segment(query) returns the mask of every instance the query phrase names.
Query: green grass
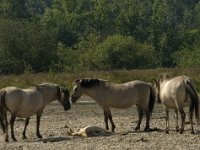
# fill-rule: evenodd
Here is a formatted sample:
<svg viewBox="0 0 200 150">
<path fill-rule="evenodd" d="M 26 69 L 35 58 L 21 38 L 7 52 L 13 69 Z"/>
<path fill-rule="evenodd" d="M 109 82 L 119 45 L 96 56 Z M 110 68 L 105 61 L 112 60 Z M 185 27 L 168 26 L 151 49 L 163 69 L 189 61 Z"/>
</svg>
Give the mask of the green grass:
<svg viewBox="0 0 200 150">
<path fill-rule="evenodd" d="M 61 73 L 41 73 L 35 74 L 27 73 L 20 75 L 1 75 L 0 78 L 0 88 L 2 88 L 8 86 L 15 86 L 19 87 L 24 88 L 37 84 L 39 84 L 43 82 L 50 82 L 59 84 L 63 86 L 65 86 L 69 89 L 71 89 L 73 85 L 73 82 L 75 79 L 87 77 L 98 78 L 109 80 L 114 82 L 119 83 L 125 82 L 133 80 L 142 80 L 148 82 L 152 82 L 153 79 L 157 79 L 161 73 L 168 73 L 172 76 L 185 75 L 190 77 L 194 79 L 196 84 L 197 90 L 200 91 L 200 70 L 199 68 L 191 69 L 185 69 L 171 68 L 169 69 L 161 68 L 158 69 L 136 70 L 123 70 L 101 71 L 85 71 L 73 72 L 67 73 L 69 72 Z"/>
</svg>

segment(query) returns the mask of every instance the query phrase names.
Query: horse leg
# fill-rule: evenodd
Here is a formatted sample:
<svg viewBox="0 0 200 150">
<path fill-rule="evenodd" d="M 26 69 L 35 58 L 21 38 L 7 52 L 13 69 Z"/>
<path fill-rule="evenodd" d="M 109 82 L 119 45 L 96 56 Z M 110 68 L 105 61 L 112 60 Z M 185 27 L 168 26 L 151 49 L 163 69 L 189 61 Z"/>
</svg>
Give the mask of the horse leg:
<svg viewBox="0 0 200 150">
<path fill-rule="evenodd" d="M 145 109 L 146 121 L 146 125 L 144 129 L 144 131 L 149 131 L 150 128 L 149 127 L 150 116 L 150 112 L 146 110 Z"/>
<path fill-rule="evenodd" d="M 7 112 L 3 110 L 0 111 L 2 111 L 0 117 L 0 122 L 2 129 L 4 135 L 5 133 L 5 141 L 8 142 L 8 125 L 7 116 Z"/>
<path fill-rule="evenodd" d="M 179 110 L 175 109 L 175 113 L 176 121 L 176 132 L 180 132 L 179 131 L 178 118 L 178 111 Z"/>
<path fill-rule="evenodd" d="M 2 115 L 0 118 L 0 122 L 2 129 L 3 133 L 5 133 L 5 127 L 4 122 L 2 118 Z"/>
<path fill-rule="evenodd" d="M 109 107 L 106 111 L 108 119 L 109 119 L 112 127 L 112 132 L 116 132 L 114 131 L 116 126 L 115 125 L 112 119 L 112 117 L 111 112 Z"/>
<path fill-rule="evenodd" d="M 182 134 L 184 130 L 185 114 L 185 113 L 182 107 L 178 106 L 180 107 L 178 108 L 181 115 L 181 127 L 179 133 Z"/>
<path fill-rule="evenodd" d="M 194 134 L 193 121 L 193 111 L 189 112 L 190 121 L 191 129 L 191 134 Z"/>
<path fill-rule="evenodd" d="M 42 138 L 41 134 L 40 133 L 39 126 L 40 128 L 40 121 L 42 113 L 37 113 L 37 125 L 36 134 L 38 138 Z"/>
<path fill-rule="evenodd" d="M 25 126 L 23 131 L 23 135 L 22 139 L 27 139 L 26 134 L 26 130 L 29 123 L 30 117 L 27 117 L 25 122 Z"/>
<path fill-rule="evenodd" d="M 8 135 L 8 122 L 7 117 L 7 113 L 6 111 L 4 116 L 5 118 L 5 131 L 6 135 L 5 140 L 6 142 L 10 141 L 7 139 L 9 138 Z"/>
<path fill-rule="evenodd" d="M 14 124 L 16 117 L 17 116 L 12 114 L 11 117 L 10 121 L 11 129 L 11 136 L 13 140 L 13 141 L 17 141 L 14 134 Z"/>
<path fill-rule="evenodd" d="M 137 107 L 139 118 L 137 126 L 136 125 L 135 130 L 139 130 L 140 128 L 141 123 L 143 116 L 143 110 L 138 104 Z"/>
<path fill-rule="evenodd" d="M 193 121 L 193 112 L 194 108 L 190 107 L 189 110 L 189 116 L 191 128 L 191 134 L 194 134 Z"/>
<path fill-rule="evenodd" d="M 109 130 L 108 121 L 108 116 L 106 111 L 104 109 L 104 118 L 105 126 L 106 130 Z"/>
<path fill-rule="evenodd" d="M 166 129 L 165 133 L 167 133 L 168 135 L 169 131 L 169 111 L 166 107 L 165 109 L 166 115 Z"/>
</svg>

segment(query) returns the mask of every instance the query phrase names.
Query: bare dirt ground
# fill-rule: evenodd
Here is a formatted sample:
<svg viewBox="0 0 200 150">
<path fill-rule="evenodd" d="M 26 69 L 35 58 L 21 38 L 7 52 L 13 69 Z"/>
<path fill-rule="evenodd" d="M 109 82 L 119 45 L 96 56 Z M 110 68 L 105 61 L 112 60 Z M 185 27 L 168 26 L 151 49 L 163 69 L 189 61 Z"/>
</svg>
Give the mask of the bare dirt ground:
<svg viewBox="0 0 200 150">
<path fill-rule="evenodd" d="M 113 119 L 116 125 L 116 133 L 110 136 L 104 137 L 94 137 L 86 138 L 70 136 L 66 135 L 69 129 L 65 127 L 68 126 L 75 130 L 85 127 L 89 125 L 94 125 L 104 127 L 103 112 L 99 106 L 90 99 L 86 97 L 82 97 L 76 104 L 72 106 L 71 110 L 64 112 L 63 108 L 58 102 L 54 102 L 50 104 L 46 107 L 41 120 L 41 134 L 43 135 L 43 139 L 36 138 L 36 119 L 34 115 L 31 119 L 27 131 L 27 140 L 22 140 L 22 132 L 24 125 L 24 119 L 18 118 L 15 124 L 15 134 L 18 141 L 13 143 L 11 139 L 9 143 L 4 143 L 4 137 L 0 130 L 0 149 L 8 150 L 9 149 L 38 150 L 42 149 L 43 150 L 53 149 L 62 150 L 68 149 L 87 150 L 102 149 L 100 150 L 121 149 L 153 149 L 151 150 L 160 149 L 178 149 L 182 150 L 187 149 L 200 149 L 200 134 L 192 135 L 190 133 L 190 124 L 185 124 L 185 132 L 181 135 L 175 132 L 175 122 L 174 111 L 170 110 L 170 134 L 164 134 L 165 124 L 165 114 L 161 104 L 156 104 L 153 112 L 151 123 L 151 127 L 159 129 L 158 131 L 150 132 L 142 132 L 144 131 L 135 132 L 133 129 L 136 125 L 138 118 L 137 111 L 135 107 L 130 108 L 125 110 L 112 109 Z M 145 119 L 143 119 L 141 129 L 144 129 Z M 196 132 L 199 132 L 200 127 L 198 127 Z M 186 121 L 188 121 L 188 113 L 187 114 Z M 186 113 L 188 111 L 186 108 Z"/>
</svg>

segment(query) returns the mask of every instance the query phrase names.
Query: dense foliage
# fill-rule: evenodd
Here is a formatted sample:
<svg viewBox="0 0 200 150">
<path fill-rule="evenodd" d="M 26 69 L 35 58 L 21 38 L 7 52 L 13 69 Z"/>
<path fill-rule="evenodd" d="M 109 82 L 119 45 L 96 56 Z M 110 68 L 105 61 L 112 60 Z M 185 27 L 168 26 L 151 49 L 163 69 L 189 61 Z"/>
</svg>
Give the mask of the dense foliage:
<svg viewBox="0 0 200 150">
<path fill-rule="evenodd" d="M 199 67 L 200 63 L 200 0 L 107 0 L 0 0 L 0 73 L 7 74 L 14 73 L 35 72 L 41 72 L 87 70 L 132 69 L 164 67 Z"/>
</svg>

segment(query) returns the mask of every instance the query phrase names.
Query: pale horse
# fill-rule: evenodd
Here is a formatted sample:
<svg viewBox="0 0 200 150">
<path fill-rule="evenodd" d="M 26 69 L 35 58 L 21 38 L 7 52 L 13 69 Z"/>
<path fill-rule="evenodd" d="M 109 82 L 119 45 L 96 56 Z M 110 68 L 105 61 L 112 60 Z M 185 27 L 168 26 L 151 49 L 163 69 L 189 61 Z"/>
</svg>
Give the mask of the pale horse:
<svg viewBox="0 0 200 150">
<path fill-rule="evenodd" d="M 105 128 L 109 131 L 108 120 L 109 119 L 112 126 L 113 133 L 115 129 L 115 125 L 113 121 L 111 113 L 110 108 L 125 109 L 135 105 L 137 106 L 139 116 L 139 120 L 137 125 L 134 130 L 136 130 L 140 129 L 140 125 L 143 117 L 143 113 L 145 113 L 146 117 L 146 125 L 144 129 L 144 131 L 148 131 L 149 129 L 150 114 L 152 113 L 154 105 L 155 97 L 152 85 L 148 83 L 146 83 L 142 81 L 133 81 L 121 84 L 116 84 L 105 80 L 99 79 L 83 78 L 85 79 L 79 79 L 74 82 L 74 86 L 71 95 L 71 99 L 72 103 L 74 103 L 81 97 L 83 93 L 94 99 L 104 111 L 104 116 Z"/>
<path fill-rule="evenodd" d="M 25 125 L 23 132 L 23 139 L 26 139 L 26 129 L 29 123 L 29 120 L 32 115 L 36 114 L 37 118 L 37 126 L 36 133 L 38 138 L 42 138 L 39 128 L 40 126 L 40 122 L 41 116 L 46 105 L 53 101 L 57 99 L 63 105 L 64 109 L 65 110 L 69 110 L 71 107 L 69 99 L 70 95 L 68 90 L 67 89 L 56 84 L 50 83 L 44 83 L 25 89 L 23 89 L 15 87 L 9 87 L 3 88 L 1 91 L 0 108 L 0 121 L 2 128 L 3 132 L 6 133 L 5 142 L 9 141 L 8 136 L 8 129 L 7 112 L 8 110 L 11 114 L 10 124 L 11 126 L 11 136 L 14 142 L 16 139 L 14 133 L 14 124 L 16 117 L 25 118 L 26 118 Z"/>
<path fill-rule="evenodd" d="M 156 90 L 157 96 L 156 96 L 158 101 L 161 101 L 165 109 L 166 115 L 166 133 L 169 133 L 169 109 L 173 109 L 175 110 L 176 118 L 176 131 L 182 134 L 184 130 L 185 114 L 183 107 L 184 109 L 184 107 L 189 105 L 189 115 L 191 127 L 191 131 L 192 135 L 194 133 L 193 124 L 193 113 L 195 109 L 195 114 L 197 122 L 198 125 L 199 121 L 199 101 L 197 93 L 195 89 L 194 83 L 193 79 L 190 78 L 186 76 L 180 76 L 172 78 L 169 78 L 169 76 L 165 74 L 160 76 L 159 80 L 154 80 L 155 82 L 154 86 Z M 181 127 L 179 130 L 178 119 L 178 111 L 181 115 Z"/>
</svg>

